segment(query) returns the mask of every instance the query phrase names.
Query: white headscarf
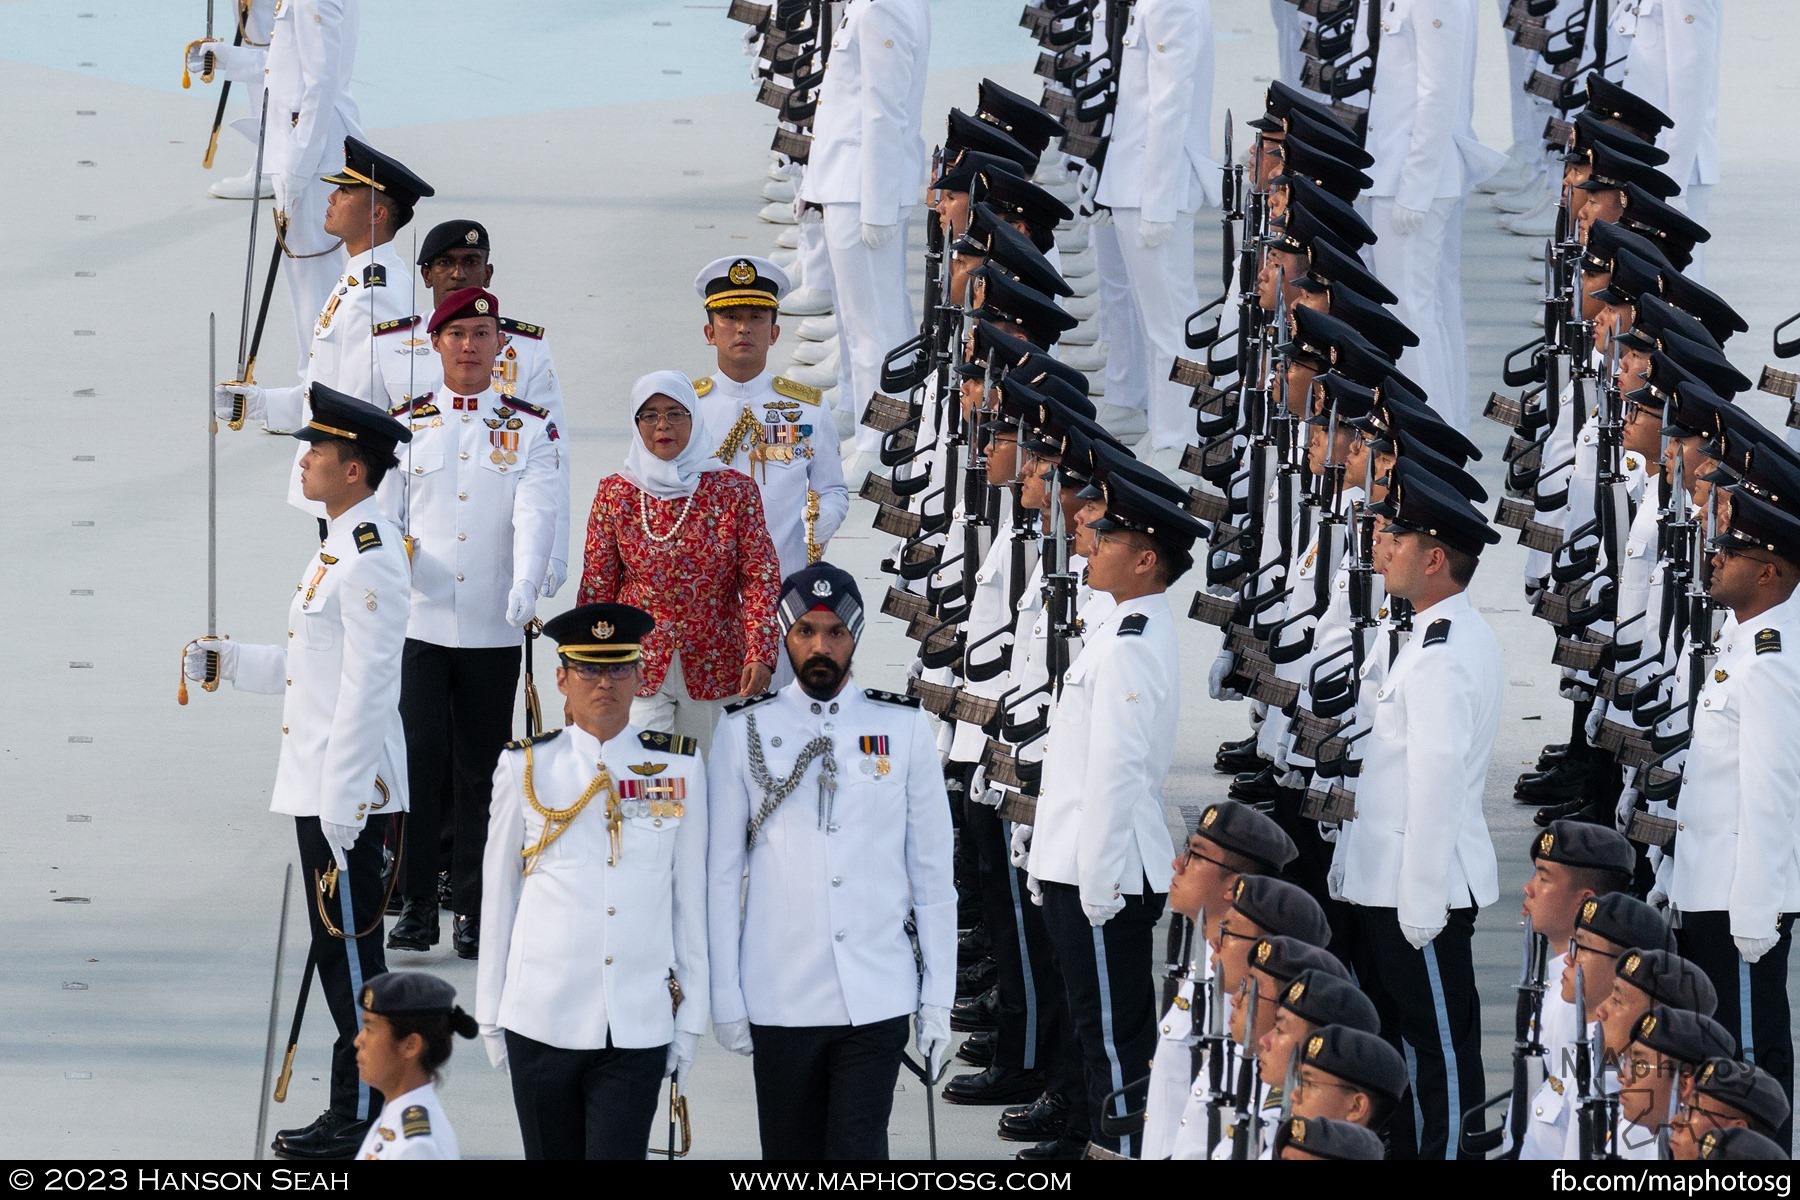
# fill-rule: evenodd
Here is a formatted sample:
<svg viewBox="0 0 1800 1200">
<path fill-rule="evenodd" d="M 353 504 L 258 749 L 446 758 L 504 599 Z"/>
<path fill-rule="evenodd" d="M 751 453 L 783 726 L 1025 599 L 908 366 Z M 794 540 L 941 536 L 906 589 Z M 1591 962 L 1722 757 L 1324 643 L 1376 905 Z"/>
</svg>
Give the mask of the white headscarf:
<svg viewBox="0 0 1800 1200">
<path fill-rule="evenodd" d="M 676 500 L 693 495 L 704 473 L 726 469 L 727 465 L 715 456 L 723 436 L 713 427 L 716 421 L 709 419 L 709 410 L 702 407 L 690 381 L 681 372 L 664 370 L 645 374 L 633 384 L 629 404 L 633 433 L 621 474 L 640 489 L 661 500 Z M 692 417 L 689 442 L 674 460 L 659 459 L 644 441 L 644 431 L 636 421 L 636 414 L 653 396 L 666 395 L 686 408 Z"/>
</svg>

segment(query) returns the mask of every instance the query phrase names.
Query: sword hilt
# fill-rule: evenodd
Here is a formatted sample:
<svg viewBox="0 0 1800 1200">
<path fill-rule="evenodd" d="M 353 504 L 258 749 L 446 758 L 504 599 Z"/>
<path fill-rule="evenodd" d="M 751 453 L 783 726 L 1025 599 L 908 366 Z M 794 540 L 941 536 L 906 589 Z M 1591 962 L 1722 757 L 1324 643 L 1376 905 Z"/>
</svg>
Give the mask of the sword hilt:
<svg viewBox="0 0 1800 1200">
<path fill-rule="evenodd" d="M 282 1066 L 272 1093 L 273 1100 L 278 1103 L 285 1102 L 292 1071 L 292 1067 L 297 1051 L 297 1043 L 290 1043 L 285 1053 Z"/>
<path fill-rule="evenodd" d="M 233 397 L 231 417 L 227 420 L 227 427 L 233 431 L 241 431 L 245 423 L 247 415 L 246 407 L 247 403 L 245 395 L 239 393 Z M 246 362 L 241 378 L 226 382 L 225 387 L 240 387 L 254 385 L 254 358 Z"/>
</svg>

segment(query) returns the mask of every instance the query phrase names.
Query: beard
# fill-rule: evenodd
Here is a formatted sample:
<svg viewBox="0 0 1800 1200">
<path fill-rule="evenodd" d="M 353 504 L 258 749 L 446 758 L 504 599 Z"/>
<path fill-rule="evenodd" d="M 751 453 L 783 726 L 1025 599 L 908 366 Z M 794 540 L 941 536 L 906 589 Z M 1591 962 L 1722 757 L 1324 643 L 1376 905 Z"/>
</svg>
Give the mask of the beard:
<svg viewBox="0 0 1800 1200">
<path fill-rule="evenodd" d="M 796 678 L 805 692 L 814 699 L 823 700 L 830 699 L 838 693 L 848 673 L 848 663 L 841 665 L 826 655 L 815 655 L 794 663 Z"/>
</svg>

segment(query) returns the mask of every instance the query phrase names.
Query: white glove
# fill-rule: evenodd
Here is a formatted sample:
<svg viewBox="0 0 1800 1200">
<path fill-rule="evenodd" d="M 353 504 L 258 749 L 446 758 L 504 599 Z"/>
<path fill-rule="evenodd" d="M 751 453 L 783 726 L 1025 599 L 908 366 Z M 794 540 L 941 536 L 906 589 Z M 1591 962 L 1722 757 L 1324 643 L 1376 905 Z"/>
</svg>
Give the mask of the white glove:
<svg viewBox="0 0 1800 1200">
<path fill-rule="evenodd" d="M 1334 899 L 1342 900 L 1346 873 L 1346 869 L 1343 865 L 1335 863 L 1328 870 L 1328 894 Z"/>
<path fill-rule="evenodd" d="M 491 1064 L 497 1070 L 505 1071 L 509 1069 L 507 1049 L 503 1029 L 494 1025 L 481 1025 L 480 1030 L 481 1038 Z"/>
<path fill-rule="evenodd" d="M 871 249 L 880 249 L 893 240 L 899 229 L 898 224 L 875 225 L 866 222 L 861 225 L 861 239 L 864 245 Z"/>
<path fill-rule="evenodd" d="M 266 393 L 261 386 L 254 384 L 240 384 L 230 385 L 220 383 L 215 386 L 214 409 L 217 419 L 222 423 L 230 421 L 233 416 L 234 396 L 244 396 L 244 420 L 262 420 L 266 415 Z"/>
<path fill-rule="evenodd" d="M 1043 903 L 1041 882 L 1037 877 L 1027 874 L 1027 889 L 1032 903 L 1040 907 Z"/>
<path fill-rule="evenodd" d="M 1082 908 L 1091 926 L 1098 928 L 1122 911 L 1125 905 L 1122 897 L 1114 897 L 1102 903 L 1091 903 L 1084 897 L 1082 901 Z"/>
<path fill-rule="evenodd" d="M 1674 859 L 1672 854 L 1653 851 L 1660 859 L 1655 866 L 1654 882 L 1646 898 L 1646 902 L 1654 909 L 1661 911 L 1666 909 L 1670 904 L 1670 892 Z"/>
<path fill-rule="evenodd" d="M 1627 786 L 1622 789 L 1615 811 L 1615 826 L 1622 834 L 1629 826 L 1632 814 L 1636 808 L 1640 796 L 1636 788 Z"/>
<path fill-rule="evenodd" d="M 209 53 L 213 56 L 215 76 L 230 73 L 236 55 L 242 53 L 228 42 L 215 39 L 198 43 L 189 49 L 186 62 L 187 68 L 193 75 L 199 76 L 205 71 L 204 58 Z"/>
<path fill-rule="evenodd" d="M 1107 227 L 1113 224 L 1114 219 L 1112 209 L 1105 207 L 1095 207 L 1087 218 L 1088 224 L 1092 227 Z"/>
<path fill-rule="evenodd" d="M 552 558 L 549 562 L 540 590 L 540 595 L 546 598 L 553 597 L 567 579 L 567 563 Z"/>
<path fill-rule="evenodd" d="M 238 662 L 238 645 L 229 641 L 222 640 L 198 640 L 189 644 L 184 653 L 183 668 L 187 678 L 194 681 L 203 681 L 206 676 L 206 655 L 211 653 L 217 656 L 217 680 L 228 683 L 234 679 Z"/>
<path fill-rule="evenodd" d="M 1420 228 L 1428 214 L 1424 211 L 1412 209 L 1396 204 L 1393 209 L 1390 223 L 1395 232 L 1402 235 L 1408 235 Z"/>
<path fill-rule="evenodd" d="M 676 1030 L 669 1048 L 665 1071 L 665 1077 L 679 1074 L 683 1079 L 688 1076 L 696 1055 L 699 1038 L 698 1033 Z"/>
<path fill-rule="evenodd" d="M 347 854 L 353 847 L 360 831 L 356 826 L 340 825 L 321 819 L 320 825 L 322 834 L 331 848 L 334 859 L 341 872 L 348 869 Z"/>
<path fill-rule="evenodd" d="M 795 204 L 796 220 L 798 224 L 808 225 L 823 223 L 823 213 L 822 208 L 815 204 L 810 204 L 802 200 L 796 195 Z"/>
<path fill-rule="evenodd" d="M 1589 747 L 1594 745 L 1608 710 L 1607 702 L 1597 698 L 1591 707 L 1587 718 L 1584 724 L 1584 733 Z"/>
<path fill-rule="evenodd" d="M 746 1019 L 721 1023 L 715 1021 L 713 1030 L 716 1039 L 723 1048 L 734 1053 L 747 1056 L 753 1053 L 753 1042 L 750 1031 L 750 1023 Z"/>
<path fill-rule="evenodd" d="M 1162 222 L 1140 221 L 1139 228 L 1139 240 L 1145 248 L 1156 248 L 1168 241 L 1174 228 L 1173 222 Z"/>
<path fill-rule="evenodd" d="M 1406 924 L 1402 921 L 1401 929 L 1408 942 L 1416 949 L 1422 949 L 1429 944 L 1441 933 L 1445 926 L 1441 924 L 1429 929 Z"/>
<path fill-rule="evenodd" d="M 1011 833 L 1010 848 L 1010 860 L 1013 867 L 1022 870 L 1026 868 L 1033 834 L 1033 826 L 1026 824 L 1015 824 Z"/>
<path fill-rule="evenodd" d="M 1763 938 L 1748 938 L 1734 936 L 1733 940 L 1740 955 L 1747 964 L 1753 964 L 1776 946 L 1780 935 L 1771 935 Z"/>
<path fill-rule="evenodd" d="M 921 1057 L 925 1059 L 929 1078 L 935 1083 L 942 1073 L 951 1035 L 949 1009 L 940 1006 L 922 1005 L 916 1016 L 916 1047 Z"/>
<path fill-rule="evenodd" d="M 509 596 L 506 614 L 506 621 L 515 628 L 522 628 L 532 620 L 535 614 L 539 585 L 535 581 L 521 579 L 516 581 Z"/>
<path fill-rule="evenodd" d="M 1216 658 L 1208 677 L 1208 695 L 1215 700 L 1243 700 L 1242 693 L 1227 687 L 1225 681 L 1235 665 L 1235 655 L 1227 649 L 1222 649 Z"/>
</svg>

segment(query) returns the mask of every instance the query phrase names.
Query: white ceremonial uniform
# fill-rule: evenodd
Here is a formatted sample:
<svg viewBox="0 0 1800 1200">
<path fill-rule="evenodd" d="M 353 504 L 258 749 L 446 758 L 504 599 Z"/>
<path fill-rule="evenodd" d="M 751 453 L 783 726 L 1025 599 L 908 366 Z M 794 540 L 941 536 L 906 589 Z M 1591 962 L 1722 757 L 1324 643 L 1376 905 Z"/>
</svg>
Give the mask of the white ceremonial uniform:
<svg viewBox="0 0 1800 1200">
<path fill-rule="evenodd" d="M 913 700 L 856 688 L 851 680 L 834 700 L 814 701 L 795 682 L 769 697 L 729 707 L 715 737 L 709 773 L 711 811 L 708 861 L 713 1018 L 718 1023 L 747 1019 L 755 1025 L 799 1027 L 865 1025 L 913 1014 L 922 1006 L 950 1007 L 955 996 L 956 900 L 951 874 L 951 825 L 942 772 L 929 722 Z M 826 738 L 837 766 L 836 794 L 827 802 L 819 790 L 820 758 L 808 765 L 797 786 L 760 825 L 754 848 L 746 849 L 748 825 L 766 798 L 752 774 L 750 748 L 755 736 L 771 779 L 786 780 L 808 743 Z M 905 927 L 909 915 L 915 923 L 921 960 L 917 963 Z"/>
<path fill-rule="evenodd" d="M 1545 1050 L 1545 1077 L 1532 1097 L 1528 1108 L 1529 1118 L 1519 1153 L 1520 1160 L 1557 1159 L 1561 1157 L 1573 1108 L 1572 1080 L 1566 1077 L 1573 1061 L 1572 1050 L 1578 1019 L 1573 1003 L 1563 1000 L 1553 980 L 1543 995 L 1539 1039 Z"/>
<path fill-rule="evenodd" d="M 1212 984 L 1212 956 L 1210 946 L 1196 935 L 1200 957 L 1161 1021 L 1146 1100 L 1142 1158 L 1146 1160 L 1174 1158 L 1178 1142 L 1186 1127 L 1189 1099 L 1195 1090 L 1205 1091 L 1206 1080 L 1195 1079 L 1193 1046 L 1205 1034 L 1207 990 Z"/>
<path fill-rule="evenodd" d="M 428 1083 L 387 1100 L 356 1153 L 357 1160 L 459 1160 L 461 1156 L 458 1142 L 433 1084 Z"/>
<path fill-rule="evenodd" d="M 1011 601 L 1014 538 L 1020 536 L 1012 521 L 1011 511 L 1014 501 L 1010 493 L 1004 491 L 997 533 L 976 575 L 976 591 L 962 626 L 966 640 L 962 671 L 962 690 L 976 697 L 997 698 L 1006 693 L 1018 613 Z M 982 726 L 959 720 L 955 725 L 949 760 L 964 763 L 978 762 L 988 739 Z M 994 668 L 996 660 L 1006 660 L 1009 667 L 984 680 L 970 677 L 969 667 Z M 1024 561 L 1028 569 L 1035 564 L 1037 539 L 1025 534 Z"/>
<path fill-rule="evenodd" d="M 833 415 L 819 390 L 765 372 L 742 384 L 721 373 L 695 380 L 695 390 L 703 405 L 715 406 L 726 415 L 714 427 L 727 430 L 744 415 L 754 419 L 758 429 L 734 440 L 737 447 L 728 464 L 758 483 L 764 513 L 777 554 L 782 579 L 809 564 L 806 512 L 809 490 L 818 494 L 818 513 L 812 529 L 813 540 L 823 549 L 844 521 L 849 506 Z"/>
<path fill-rule="evenodd" d="M 1378 240 L 1364 252 L 1370 268 L 1399 297 L 1394 314 L 1419 335 L 1421 344 L 1404 352 L 1400 367 L 1421 384 L 1433 408 L 1458 430 L 1467 428 L 1467 375 L 1460 267 L 1462 212 L 1467 190 L 1502 167 L 1505 157 L 1479 144 L 1472 128 L 1473 84 L 1477 37 L 1476 6 L 1469 0 L 1383 0 L 1380 6 L 1381 34 L 1376 81 L 1370 100 L 1366 148 L 1374 158 L 1364 208 Z M 1399 233 L 1392 224 L 1396 206 L 1426 214 L 1423 223 L 1409 233 Z"/>
<path fill-rule="evenodd" d="M 1084 645 L 1065 675 L 1062 693 L 1053 708 L 1028 871 L 1033 878 L 1078 886 L 1084 907 L 1116 910 L 1121 896 L 1168 891 L 1173 851 L 1161 795 L 1178 737 L 1180 700 L 1178 644 L 1166 592 L 1123 601 L 1086 630 Z"/>
<path fill-rule="evenodd" d="M 1777 915 L 1800 911 L 1800 740 L 1794 733 L 1800 712 L 1800 594 L 1749 620 L 1733 623 L 1722 636 L 1712 673 L 1699 690 L 1677 812 L 1680 824 L 1669 899 L 1683 912 L 1728 912 L 1732 937 L 1758 940 L 1775 935 Z"/>
<path fill-rule="evenodd" d="M 628 725 L 605 743 L 576 725 L 508 746 L 496 766 L 485 855 L 476 1020 L 561 1049 L 643 1049 L 669 1044 L 677 1030 L 699 1036 L 707 1029 L 709 990 L 705 890 L 708 796 L 704 765 L 690 742 Z M 547 819 L 537 808 L 568 809 L 593 786 L 602 768 L 611 779 L 533 861 Z M 609 798 L 617 795 L 617 856 L 609 832 Z"/>
<path fill-rule="evenodd" d="M 1193 215 L 1200 206 L 1218 203 L 1218 165 L 1211 157 L 1211 105 L 1213 81 L 1213 32 L 1210 0 L 1138 0 L 1124 35 L 1117 104 L 1094 199 L 1113 210 L 1117 248 L 1132 295 L 1138 335 L 1136 346 L 1120 348 L 1136 355 L 1147 373 L 1149 447 L 1154 451 L 1185 446 L 1193 437 L 1193 417 L 1188 405 L 1191 389 L 1169 380 L 1175 356 L 1186 353 L 1183 323 L 1200 305 L 1194 274 Z M 1173 232 L 1157 246 L 1144 245 L 1144 224 L 1174 224 Z"/>
<path fill-rule="evenodd" d="M 1357 792 L 1359 814 L 1340 828 L 1332 872 L 1343 876 L 1337 898 L 1368 907 L 1397 908 L 1401 924 L 1429 930 L 1443 926 L 1446 909 L 1491 905 L 1498 897 L 1497 862 L 1482 807 L 1486 772 L 1498 726 L 1503 673 L 1497 640 L 1464 591 L 1414 614 L 1414 634 L 1400 650 L 1377 689 L 1364 688 L 1358 722 L 1371 729 Z"/>
<path fill-rule="evenodd" d="M 298 355 L 304 362 L 312 332 L 308 318 L 324 306 L 344 261 L 340 242 L 323 232 L 327 198 L 335 187 L 320 178 L 340 163 L 346 137 L 363 137 L 358 107 L 350 92 L 360 26 L 360 0 L 278 0 L 268 47 L 245 56 L 247 72 L 260 73 L 267 92 L 268 129 L 264 151 L 264 173 L 275 178 L 277 220 L 284 222 L 283 243 L 287 251 L 282 266 L 295 318 Z M 233 124 L 255 142 L 260 112 Z"/>
<path fill-rule="evenodd" d="M 405 317 L 409 296 L 394 285 L 405 278 L 408 269 L 389 241 L 351 258 L 313 321 L 304 384 L 265 390 L 264 427 L 273 432 L 291 432 L 304 427 L 312 417 L 307 388 L 317 382 L 386 411 L 406 397 L 405 391 L 397 390 L 389 366 L 375 354 L 374 341 L 384 323 Z M 300 484 L 299 460 L 307 448 L 303 443 L 295 456 L 287 497 L 290 504 L 314 516 L 324 516 L 323 506 L 304 498 Z"/>
<path fill-rule="evenodd" d="M 906 282 L 906 223 L 925 180 L 926 155 L 921 126 L 931 27 L 929 0 L 850 0 L 834 33 L 829 65 L 820 91 L 809 160 L 801 184 L 801 201 L 822 205 L 838 326 L 844 407 L 857 418 L 856 446 L 870 456 L 879 448 L 880 434 L 859 424 L 871 394 L 879 388 L 881 359 L 915 332 L 911 301 Z M 872 249 L 861 240 L 863 226 L 900 226 L 886 245 Z"/>
<path fill-rule="evenodd" d="M 1637 11 L 1636 32 L 1626 59 L 1623 82 L 1633 93 L 1670 116 L 1675 125 L 1658 133 L 1656 144 L 1670 155 L 1662 168 L 1683 190 L 1669 202 L 1704 225 L 1707 219 L 1712 189 L 1719 181 L 1718 115 L 1724 0 L 1634 0 Z M 1704 245 L 1697 245 L 1686 275 L 1704 284 Z"/>
<path fill-rule="evenodd" d="M 559 466 L 560 438 L 545 409 L 497 394 L 491 387 L 477 396 L 429 395 L 395 406 L 390 415 L 410 423 L 414 439 L 400 448 L 400 466 L 387 477 L 380 493 L 384 512 L 412 535 L 412 610 L 407 637 L 447 648 L 518 647 L 524 633 L 506 621 L 509 594 L 516 580 L 543 581 L 555 536 L 558 498 L 567 499 Z"/>
<path fill-rule="evenodd" d="M 407 566 L 401 531 L 383 518 L 373 496 L 331 520 L 321 550 L 309 560 L 290 607 L 288 637 L 284 645 L 241 645 L 233 687 L 246 692 L 284 695 L 281 749 L 270 811 L 361 829 L 368 817 L 407 809 L 406 753 L 399 712 L 400 666 L 409 608 Z"/>
<path fill-rule="evenodd" d="M 500 317 L 500 346 L 493 368 L 493 390 L 503 397 L 521 399 L 547 411 L 549 421 L 560 431 L 566 429 L 563 396 L 542 326 Z M 377 329 L 380 368 L 395 401 L 444 392 L 442 358 L 433 348 L 425 330 L 429 313 Z M 567 576 L 569 528 L 569 444 L 558 436 L 557 466 L 563 481 L 558 493 L 556 532 L 551 551 L 552 570 L 542 594 L 553 596 Z"/>
</svg>

